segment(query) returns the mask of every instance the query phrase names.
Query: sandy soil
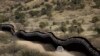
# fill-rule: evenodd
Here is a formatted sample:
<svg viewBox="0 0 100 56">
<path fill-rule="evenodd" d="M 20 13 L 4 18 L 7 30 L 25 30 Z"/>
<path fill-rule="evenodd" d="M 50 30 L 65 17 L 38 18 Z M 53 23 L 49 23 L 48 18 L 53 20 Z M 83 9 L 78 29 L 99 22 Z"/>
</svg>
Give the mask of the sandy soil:
<svg viewBox="0 0 100 56">
<path fill-rule="evenodd" d="M 77 53 L 73 52 L 69 52 L 64 50 L 60 52 L 61 51 L 46 51 L 42 45 L 38 43 L 34 43 L 29 41 L 18 40 L 17 42 L 16 40 L 16 44 L 30 49 L 34 49 L 41 52 L 41 53 L 45 53 L 50 54 L 53 56 L 63 56 L 61 55 L 66 56 L 80 56 L 81 55 L 82 56 L 83 54 L 76 52 Z"/>
</svg>

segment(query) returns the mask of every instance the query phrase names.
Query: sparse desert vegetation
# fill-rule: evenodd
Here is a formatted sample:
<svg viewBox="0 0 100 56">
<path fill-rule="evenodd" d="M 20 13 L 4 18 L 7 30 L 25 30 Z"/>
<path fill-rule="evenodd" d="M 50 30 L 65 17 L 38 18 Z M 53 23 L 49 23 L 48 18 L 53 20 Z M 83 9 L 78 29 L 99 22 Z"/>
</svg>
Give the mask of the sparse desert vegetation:
<svg viewBox="0 0 100 56">
<path fill-rule="evenodd" d="M 65 39 L 66 38 L 72 36 L 83 36 L 87 38 L 92 44 L 92 40 L 93 41 L 97 42 L 94 40 L 98 38 L 100 38 L 100 0 L 0 0 L 0 23 L 9 23 L 14 25 L 17 32 L 21 27 L 25 30 L 28 31 L 35 31 L 39 30 L 40 31 L 50 31 L 54 33 L 57 37 L 61 38 L 63 35 Z M 12 37 L 15 37 L 10 35 L 9 33 L 5 34 L 0 33 L 0 50 L 2 50 L 2 52 L 0 52 L 0 56 L 14 56 L 12 55 L 21 56 L 31 56 L 36 54 L 39 53 L 37 56 L 49 56 L 44 54 L 43 55 L 37 51 L 29 50 L 24 49 L 18 46 L 14 45 L 16 40 L 20 40 Z M 94 42 L 93 43 L 93 45 L 99 49 L 100 49 L 99 45 L 98 44 L 100 41 L 98 41 L 97 45 L 94 44 Z M 13 48 L 11 47 L 14 46 Z M 18 26 L 19 25 L 21 26 Z M 13 49 L 15 50 L 12 50 Z"/>
</svg>

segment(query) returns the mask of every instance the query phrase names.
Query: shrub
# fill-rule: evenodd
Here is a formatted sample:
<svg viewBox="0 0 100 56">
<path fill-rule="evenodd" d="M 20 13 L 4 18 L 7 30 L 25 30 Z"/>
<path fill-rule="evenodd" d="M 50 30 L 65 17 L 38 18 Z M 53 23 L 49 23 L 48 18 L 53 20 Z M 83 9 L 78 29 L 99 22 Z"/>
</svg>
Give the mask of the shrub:
<svg viewBox="0 0 100 56">
<path fill-rule="evenodd" d="M 35 5 L 34 4 L 33 9 L 35 8 L 39 8 L 41 6 L 39 5 Z"/>
<path fill-rule="evenodd" d="M 46 8 L 42 8 L 41 11 L 41 15 L 45 15 L 46 13 Z"/>
<path fill-rule="evenodd" d="M 73 25 L 77 25 L 78 24 L 77 20 L 73 20 L 72 23 Z"/>
<path fill-rule="evenodd" d="M 77 29 L 77 33 L 79 34 L 83 32 L 85 30 L 80 26 L 78 26 Z"/>
<path fill-rule="evenodd" d="M 100 34 L 100 28 L 96 27 L 95 28 L 94 30 L 99 34 Z"/>
<path fill-rule="evenodd" d="M 13 4 L 15 5 L 11 6 L 11 10 L 15 8 L 16 8 L 20 9 L 17 7 L 21 6 L 21 3 L 16 3 L 18 4 Z"/>
<path fill-rule="evenodd" d="M 67 29 L 66 28 L 65 26 L 62 26 L 60 27 L 61 31 L 65 33 Z"/>
<path fill-rule="evenodd" d="M 67 19 L 66 22 L 66 24 L 69 24 L 70 23 Z"/>
<path fill-rule="evenodd" d="M 83 9 L 85 7 L 84 0 L 55 0 L 51 2 L 56 5 L 55 10 L 59 10 L 59 11 L 63 12 L 64 9 L 68 9 L 72 10 L 79 9 Z"/>
<path fill-rule="evenodd" d="M 95 31 L 99 34 L 100 34 L 100 23 L 99 22 L 97 23 L 94 25 L 93 24 L 94 30 Z"/>
<path fill-rule="evenodd" d="M 48 26 L 48 22 L 40 22 L 39 25 L 40 28 L 46 28 L 44 27 Z"/>
<path fill-rule="evenodd" d="M 62 3 L 58 1 L 57 0 L 57 5 L 55 9 L 57 10 L 61 10 L 62 6 Z"/>
<path fill-rule="evenodd" d="M 56 25 L 59 23 L 53 21 L 54 22 L 51 24 Z"/>
<path fill-rule="evenodd" d="M 19 4 L 15 5 L 12 9 L 16 8 L 17 9 L 15 10 L 20 12 L 21 11 L 28 10 L 30 8 L 28 7 L 23 6 L 20 2 Z"/>
<path fill-rule="evenodd" d="M 48 2 L 48 0 L 45 0 L 45 2 Z"/>
<path fill-rule="evenodd" d="M 23 23 L 25 22 L 25 14 L 24 13 L 16 12 L 15 13 L 15 18 L 18 22 Z"/>
<path fill-rule="evenodd" d="M 37 16 L 38 16 L 40 12 L 38 11 L 29 11 L 29 13 L 32 17 Z"/>
<path fill-rule="evenodd" d="M 83 0 L 71 0 L 70 4 L 69 4 L 71 7 L 71 9 L 83 9 L 85 6 Z"/>
<path fill-rule="evenodd" d="M 46 14 L 49 18 L 49 20 L 52 16 L 52 5 L 47 3 L 46 5 L 45 3 L 45 8 Z"/>
<path fill-rule="evenodd" d="M 52 5 L 48 3 L 44 4 L 45 7 L 41 9 L 41 15 L 47 15 L 49 19 L 52 17 Z"/>
<path fill-rule="evenodd" d="M 22 11 L 23 10 L 23 6 L 19 6 L 17 10 L 18 11 Z"/>
<path fill-rule="evenodd" d="M 26 0 L 25 3 L 27 3 L 32 1 L 34 0 Z"/>
<path fill-rule="evenodd" d="M 72 25 L 68 28 L 70 33 L 71 33 L 75 32 L 79 34 L 83 32 L 85 30 L 79 25 Z"/>
<path fill-rule="evenodd" d="M 95 8 L 100 8 L 100 0 L 93 0 L 96 5 L 92 7 Z"/>
<path fill-rule="evenodd" d="M 0 23 L 2 23 L 8 21 L 10 20 L 3 15 L 0 15 Z"/>
<path fill-rule="evenodd" d="M 55 2 L 54 0 L 53 3 L 56 4 L 55 10 L 59 10 L 61 13 L 63 11 L 65 7 L 69 2 L 68 0 L 58 0 Z"/>
<path fill-rule="evenodd" d="M 24 13 L 16 12 L 15 13 L 15 19 L 19 20 L 20 19 L 24 19 L 25 18 L 25 14 Z"/>
<path fill-rule="evenodd" d="M 94 23 L 98 22 L 100 19 L 99 18 L 95 16 L 96 17 L 93 17 L 91 22 Z"/>
<path fill-rule="evenodd" d="M 62 21 L 60 28 L 61 31 L 65 33 L 67 29 L 66 28 L 66 24 L 63 22 Z"/>
</svg>

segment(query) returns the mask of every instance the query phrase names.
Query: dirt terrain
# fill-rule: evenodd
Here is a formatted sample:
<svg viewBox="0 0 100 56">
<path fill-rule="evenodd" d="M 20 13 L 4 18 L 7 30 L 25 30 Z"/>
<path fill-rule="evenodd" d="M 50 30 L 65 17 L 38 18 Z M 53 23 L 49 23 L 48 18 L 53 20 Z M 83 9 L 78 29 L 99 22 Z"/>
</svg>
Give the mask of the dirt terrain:
<svg viewBox="0 0 100 56">
<path fill-rule="evenodd" d="M 84 37 L 90 41 L 94 47 L 96 47 L 99 51 L 100 49 L 100 44 L 99 46 L 100 38 L 100 0 L 0 0 L 0 23 L 6 23 L 13 24 L 15 28 L 16 31 L 20 30 L 24 30 L 28 32 L 37 31 L 48 32 L 52 32 L 59 38 L 65 39 L 71 37 L 76 36 L 80 36 Z M 44 49 L 42 44 L 32 43 L 32 42 L 20 40 L 15 37 L 16 36 L 11 36 L 9 33 L 0 31 L 0 50 L 4 50 L 4 49 L 8 48 L 10 49 L 0 52 L 0 56 L 13 56 L 12 50 L 11 46 L 14 46 L 15 48 L 16 54 L 14 55 L 19 56 L 23 56 L 24 53 L 28 53 L 26 55 L 28 54 L 28 56 L 37 53 L 35 54 L 39 53 L 40 51 L 44 53 L 41 54 L 47 53 L 46 52 Z M 24 49 L 28 49 L 26 48 L 35 49 L 39 51 L 39 52 L 34 52 L 27 50 L 29 51 L 24 50 Z M 58 55 L 56 56 L 60 55 L 59 52 L 50 52 L 47 54 L 53 53 L 51 54 L 55 53 Z M 64 50 L 64 55 L 61 53 L 61 56 L 62 56 L 67 55 L 67 53 L 69 52 L 65 51 Z M 70 56 L 73 56 L 72 52 L 71 54 L 70 52 L 68 55 Z M 18 45 L 16 48 L 14 44 Z M 22 48 L 23 46 L 23 49 L 20 49 Z M 11 48 L 11 51 L 8 50 L 10 50 Z M 31 52 L 32 54 L 29 53 Z M 45 56 L 47 55 L 42 55 Z M 52 55 L 55 56 L 57 55 Z M 17 52 L 16 50 L 17 48 Z M 37 56 L 39 56 L 38 54 Z M 81 56 L 80 54 L 79 56 Z M 2 53 L 3 52 L 5 53 Z"/>
</svg>

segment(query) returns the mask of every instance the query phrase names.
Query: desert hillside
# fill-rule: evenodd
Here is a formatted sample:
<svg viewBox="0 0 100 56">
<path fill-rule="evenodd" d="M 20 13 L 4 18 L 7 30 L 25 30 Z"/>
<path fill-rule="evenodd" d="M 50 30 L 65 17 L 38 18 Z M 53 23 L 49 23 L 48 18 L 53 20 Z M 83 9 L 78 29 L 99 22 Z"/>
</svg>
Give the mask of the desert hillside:
<svg viewBox="0 0 100 56">
<path fill-rule="evenodd" d="M 89 40 L 95 48 L 96 47 L 99 51 L 100 47 L 99 43 L 100 41 L 100 0 L 0 0 L 0 23 L 6 23 L 13 24 L 15 28 L 16 31 L 20 30 L 24 30 L 28 32 L 37 31 L 48 32 L 52 32 L 59 38 L 65 39 L 70 37 L 77 36 L 82 36 Z M 15 44 L 16 43 L 16 46 L 19 42 L 17 43 L 15 42 L 20 41 L 15 36 L 11 36 L 9 33 L 0 31 L 0 50 L 3 50 L 7 48 L 11 49 L 12 51 L 17 51 L 13 53 L 16 53 L 16 56 L 20 56 L 24 54 L 22 53 L 28 52 L 23 49 L 21 51 L 21 47 L 19 47 L 19 45 L 15 47 L 14 43 Z M 1 51 L 0 52 L 0 56 L 13 56 L 11 51 L 6 50 L 6 52 L 4 51 L 3 55 Z M 14 46 L 17 50 L 12 50 L 11 48 L 11 46 Z M 17 55 L 17 54 L 21 53 L 19 54 L 21 55 Z M 32 48 L 29 46 L 28 46 L 28 47 Z M 39 52 L 34 52 L 37 53 Z M 32 53 L 34 53 L 33 51 Z M 27 53 L 29 54 L 31 53 Z M 38 54 L 37 56 L 39 56 Z M 15 38 L 12 38 L 13 37 Z M 42 50 L 42 47 L 41 48 Z"/>
</svg>

